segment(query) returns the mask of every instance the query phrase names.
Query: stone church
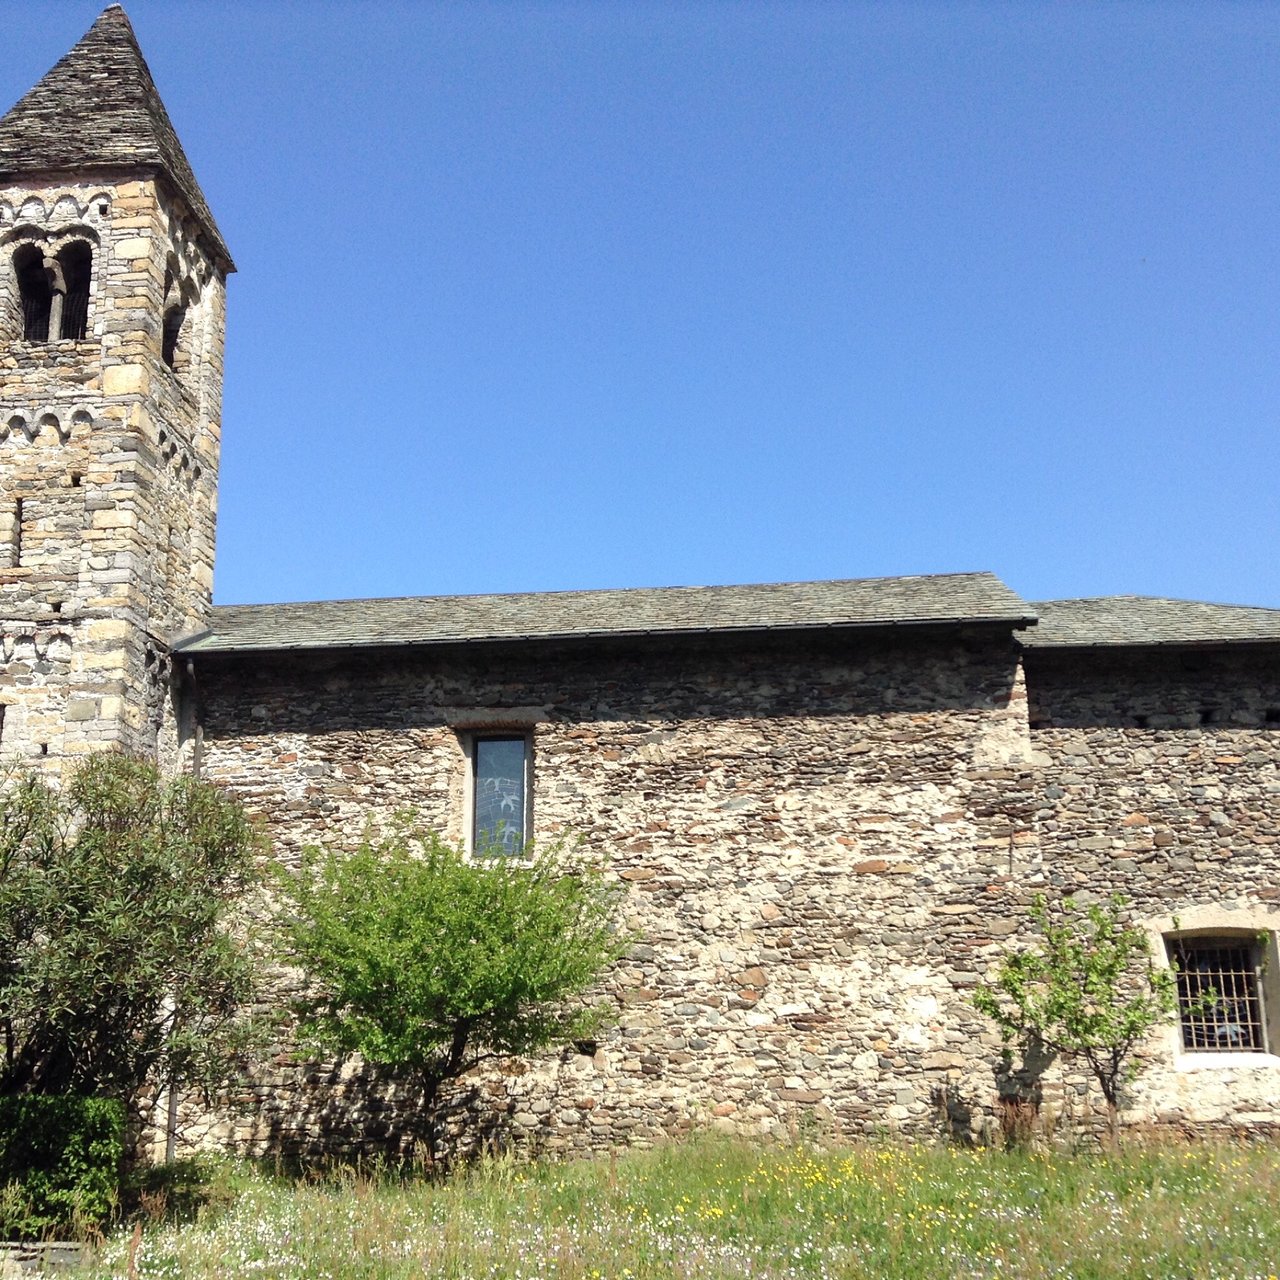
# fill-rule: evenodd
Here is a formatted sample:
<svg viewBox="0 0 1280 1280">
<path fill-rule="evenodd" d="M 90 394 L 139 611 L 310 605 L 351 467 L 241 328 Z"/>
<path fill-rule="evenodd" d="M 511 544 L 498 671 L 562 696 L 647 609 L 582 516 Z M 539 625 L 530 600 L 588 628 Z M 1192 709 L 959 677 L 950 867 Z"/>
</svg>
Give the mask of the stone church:
<svg viewBox="0 0 1280 1280">
<path fill-rule="evenodd" d="M 972 986 L 1024 930 L 1034 894 L 1125 895 L 1149 933 L 1158 964 L 1179 957 L 1184 1010 L 1148 1044 L 1148 1068 L 1129 1092 L 1125 1119 L 1192 1128 L 1275 1125 L 1280 1105 L 1280 611 L 1131 596 L 1029 603 L 989 573 L 744 586 L 212 606 L 226 282 L 234 264 L 158 95 L 124 12 L 114 5 L 0 124 L 0 754 L 59 775 L 90 750 L 132 751 L 225 784 L 268 824 L 278 858 L 408 805 L 454 842 L 582 836 L 627 884 L 627 912 L 640 940 L 606 983 L 618 1022 L 600 1041 L 516 1067 L 486 1090 L 512 1131 L 553 1149 L 597 1149 L 714 1123 L 752 1133 L 817 1122 L 850 1135 L 989 1126 L 1008 1087 L 994 1030 L 971 1006 Z M 348 1064 L 306 1064 L 285 1051 L 259 1069 L 233 1111 L 183 1120 L 185 1136 L 274 1151 L 383 1136 L 394 1126 L 395 1088 Z M 1083 1078 L 1052 1062 L 1040 1078 L 1042 1106 L 1068 1123 L 1097 1105 Z M 1213 988 L 1217 1003 L 1194 1013 L 1193 991 Z"/>
</svg>

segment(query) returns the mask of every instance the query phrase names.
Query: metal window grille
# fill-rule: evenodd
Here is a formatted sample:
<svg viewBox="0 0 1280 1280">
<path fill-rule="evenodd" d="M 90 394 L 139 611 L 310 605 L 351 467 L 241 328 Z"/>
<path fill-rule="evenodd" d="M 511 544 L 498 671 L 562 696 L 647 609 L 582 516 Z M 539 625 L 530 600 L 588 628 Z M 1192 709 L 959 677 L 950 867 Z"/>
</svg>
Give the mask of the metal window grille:
<svg viewBox="0 0 1280 1280">
<path fill-rule="evenodd" d="M 87 332 L 87 321 L 92 270 L 92 252 L 88 245 L 82 242 L 74 242 L 65 247 L 57 256 L 62 268 L 66 288 L 61 317 L 61 331 L 59 336 L 63 339 L 83 340 Z"/>
<path fill-rule="evenodd" d="M 47 292 L 43 294 L 24 294 L 22 298 L 23 322 L 23 337 L 25 341 L 42 342 L 47 340 L 50 319 L 51 303 L 51 296 Z"/>
<path fill-rule="evenodd" d="M 89 297 L 88 280 L 80 287 L 66 293 L 62 318 L 62 328 L 61 337 L 65 339 L 82 340 L 86 337 Z"/>
<path fill-rule="evenodd" d="M 1176 967 L 1179 1013 L 1184 1050 L 1199 1052 L 1265 1052 L 1267 1048 L 1261 1002 L 1257 949 L 1249 940 L 1229 938 L 1174 939 L 1169 946 L 1171 958 Z"/>
</svg>

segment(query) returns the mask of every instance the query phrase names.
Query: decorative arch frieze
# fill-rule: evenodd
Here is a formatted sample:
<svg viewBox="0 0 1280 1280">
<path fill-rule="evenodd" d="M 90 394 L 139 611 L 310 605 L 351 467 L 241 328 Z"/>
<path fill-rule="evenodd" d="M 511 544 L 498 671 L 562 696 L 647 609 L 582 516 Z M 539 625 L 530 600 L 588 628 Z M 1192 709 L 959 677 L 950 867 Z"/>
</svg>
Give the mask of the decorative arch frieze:
<svg viewBox="0 0 1280 1280">
<path fill-rule="evenodd" d="M 113 197 L 109 191 L 101 189 L 92 190 L 87 196 L 65 189 L 53 189 L 38 195 L 30 195 L 19 201 L 0 199 L 0 228 L 25 220 L 44 228 L 67 222 L 95 224 L 109 215 Z"/>
<path fill-rule="evenodd" d="M 44 443 L 66 444 L 74 438 L 80 438 L 92 429 L 94 415 L 91 409 L 83 405 L 72 408 L 63 406 L 41 405 L 16 411 L 0 420 L 0 445 L 12 444 L 18 446 L 34 443 L 38 438 Z"/>
<path fill-rule="evenodd" d="M 37 419 L 37 428 L 40 433 L 47 433 L 47 438 L 55 438 L 61 443 L 66 443 L 70 433 L 69 425 L 65 430 L 57 415 L 51 412 L 45 412 Z"/>
<path fill-rule="evenodd" d="M 0 442 L 10 440 L 29 443 L 35 438 L 36 428 L 29 418 L 21 413 L 14 413 L 0 424 Z"/>
<path fill-rule="evenodd" d="M 70 661 L 73 646 L 73 638 L 70 632 L 63 629 L 41 628 L 19 623 L 15 624 L 0 624 L 0 656 L 6 664 L 33 660 L 38 662 L 63 663 Z"/>
<path fill-rule="evenodd" d="M 101 236 L 95 229 L 80 222 L 62 227 L 55 227 L 24 221 L 0 232 L 0 246 L 15 246 L 28 242 L 39 245 L 48 244 L 59 250 L 72 241 L 83 240 L 95 254 L 101 243 Z"/>
<path fill-rule="evenodd" d="M 187 488 L 191 490 L 202 474 L 202 469 L 190 450 L 162 427 L 158 434 L 157 441 L 160 456 L 174 476 Z"/>
<path fill-rule="evenodd" d="M 168 218 L 167 227 L 172 257 L 181 263 L 181 269 L 174 274 L 190 277 L 202 287 L 207 284 L 212 275 L 212 265 L 200 242 L 200 233 L 197 224 L 189 217 L 180 217 L 176 212 L 171 210 Z"/>
</svg>

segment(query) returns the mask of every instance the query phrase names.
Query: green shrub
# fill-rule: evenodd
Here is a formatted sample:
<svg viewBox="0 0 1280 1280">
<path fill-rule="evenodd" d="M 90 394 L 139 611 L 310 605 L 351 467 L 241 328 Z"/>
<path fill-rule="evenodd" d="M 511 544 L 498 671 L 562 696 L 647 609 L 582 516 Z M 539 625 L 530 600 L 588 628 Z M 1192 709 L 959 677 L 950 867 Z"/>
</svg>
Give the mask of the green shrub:
<svg viewBox="0 0 1280 1280">
<path fill-rule="evenodd" d="M 1069 897 L 1053 903 L 1037 894 L 1030 914 L 1041 935 L 1036 943 L 1007 952 L 994 975 L 976 989 L 972 998 L 976 1008 L 996 1023 L 1006 1044 L 1018 1041 L 1025 1051 L 1040 1048 L 1083 1061 L 1098 1081 L 1108 1107 L 1113 1135 L 1117 1136 L 1121 1085 L 1136 1072 L 1135 1051 L 1152 1029 L 1171 1016 L 1177 1005 L 1174 973 L 1154 965 L 1145 931 L 1130 920 L 1130 905 L 1121 894 L 1083 908 Z"/>
<path fill-rule="evenodd" d="M 628 944 L 614 926 L 623 891 L 597 861 L 563 845 L 525 851 L 525 858 L 471 858 L 406 817 L 393 833 L 379 841 L 368 839 L 355 853 L 311 849 L 300 873 L 283 877 L 293 959 L 309 975 L 311 992 L 302 1007 L 304 1040 L 326 1052 L 359 1052 L 365 1060 L 417 1078 L 423 1089 L 423 1135 L 434 1153 L 434 1113 L 442 1086 L 489 1059 L 524 1054 L 594 1036 L 608 1015 L 588 998 L 594 984 Z"/>
<path fill-rule="evenodd" d="M 92 1097 L 23 1095 L 0 1097 L 0 1239 L 35 1239 L 102 1226 L 116 1202 L 124 1144 L 124 1107 L 116 1100 Z"/>
<path fill-rule="evenodd" d="M 240 806 L 217 788 L 189 777 L 166 779 L 149 763 L 110 753 L 97 753 L 83 762 L 59 790 L 35 774 L 0 772 L 0 1094 L 111 1096 L 128 1102 L 144 1083 L 215 1086 L 234 1070 L 252 1031 L 244 1012 L 254 1002 L 256 950 L 253 935 L 243 927 L 245 895 L 253 888 L 260 838 Z"/>
</svg>

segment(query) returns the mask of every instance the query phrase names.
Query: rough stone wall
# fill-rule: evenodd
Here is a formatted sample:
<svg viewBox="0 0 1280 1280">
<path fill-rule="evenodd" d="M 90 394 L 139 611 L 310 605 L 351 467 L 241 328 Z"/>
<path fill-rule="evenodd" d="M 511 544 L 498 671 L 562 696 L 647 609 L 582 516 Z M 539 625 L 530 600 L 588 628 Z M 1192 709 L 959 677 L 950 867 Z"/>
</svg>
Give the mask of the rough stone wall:
<svg viewBox="0 0 1280 1280">
<path fill-rule="evenodd" d="M 4 660 L 0 672 L 0 758 L 24 758 L 57 773 L 65 760 L 110 746 L 154 754 L 168 689 L 164 640 L 203 624 L 211 594 L 222 366 L 224 281 L 199 249 L 184 211 L 152 180 L 58 182 L 52 175 L 46 184 L 0 189 L 0 643 Z M 71 242 L 87 243 L 93 255 L 86 336 L 81 340 L 26 341 L 23 335 L 14 253 L 28 244 L 50 253 Z M 184 361 L 172 368 L 161 358 L 161 326 L 167 298 L 184 291 L 188 302 Z"/>
<path fill-rule="evenodd" d="M 1025 704 L 1015 648 L 1008 635 L 883 641 L 841 639 L 493 649 L 371 660 L 362 656 L 200 664 L 205 775 L 229 786 L 269 823 L 277 857 L 288 863 L 308 841 L 356 838 L 365 821 L 410 805 L 453 840 L 464 834 L 467 731 L 492 725 L 528 725 L 534 743 L 533 831 L 542 840 L 573 832 L 604 854 L 629 888 L 627 913 L 641 940 L 607 982 L 621 1019 L 592 1056 L 568 1053 L 493 1085 L 486 1106 L 509 1107 L 511 1128 L 551 1147 L 600 1148 L 717 1120 L 755 1130 L 783 1127 L 808 1114 L 850 1133 L 933 1131 L 941 1086 L 963 1066 L 984 1061 L 988 1094 L 995 1043 L 966 1001 L 984 956 L 1013 925 L 1002 916 L 1000 887 L 1035 854 L 1026 834 L 1031 805 Z M 307 1149 L 395 1131 L 396 1096 L 348 1067 L 308 1069 L 284 1054 L 243 1098 L 250 1110 L 209 1128 L 188 1116 L 188 1132 L 256 1150 Z"/>
<path fill-rule="evenodd" d="M 1029 909 L 1036 893 L 1126 894 L 1158 945 L 1171 928 L 1279 929 L 1280 682 L 1275 653 L 1028 655 L 1030 703 L 1009 638 L 949 638 L 744 640 L 471 650 L 412 656 L 313 656 L 201 663 L 206 774 L 234 788 L 270 825 L 277 857 L 290 862 L 309 841 L 355 838 L 365 822 L 410 805 L 453 840 L 464 836 L 468 733 L 490 727 L 528 727 L 534 744 L 534 833 L 543 840 L 572 831 L 605 853 L 628 888 L 627 918 L 640 939 L 606 984 L 620 1021 L 589 1055 L 569 1051 L 472 1082 L 476 1133 L 495 1125 L 517 1139 L 554 1150 L 600 1149 L 713 1123 L 758 1133 L 814 1123 L 852 1134 L 998 1136 L 1020 1099 L 1035 1098 L 1043 1122 L 1065 1128 L 1098 1125 L 1102 1100 L 1083 1074 L 1054 1061 L 1008 1072 L 992 1029 L 970 1007 L 971 988 L 1010 944 L 1030 935 Z M 353 1063 L 306 1063 L 286 1047 L 219 1117 L 183 1108 L 183 1137 L 256 1151 L 313 1152 L 396 1140 L 413 1094 Z M 1280 1116 L 1280 1060 L 1268 1055 L 1183 1055 L 1169 1026 L 1146 1046 L 1147 1070 L 1128 1098 L 1127 1120 L 1182 1127 L 1274 1126 Z"/>
<path fill-rule="evenodd" d="M 1163 960 L 1163 935 L 1178 930 L 1242 931 L 1255 935 L 1280 931 L 1280 649 L 1238 646 L 1228 651 L 1033 652 L 1027 657 L 1031 735 L 1041 770 L 1037 818 L 1047 888 L 1086 900 L 1120 892 L 1131 901 Z M 1177 1028 L 1170 1025 L 1151 1038 L 1147 1066 L 1131 1092 L 1130 1119 L 1187 1124 L 1280 1124 L 1280 1057 L 1270 1054 L 1189 1054 L 1182 1052 Z M 1275 972 L 1263 976 L 1273 1019 L 1280 1011 Z"/>
</svg>

